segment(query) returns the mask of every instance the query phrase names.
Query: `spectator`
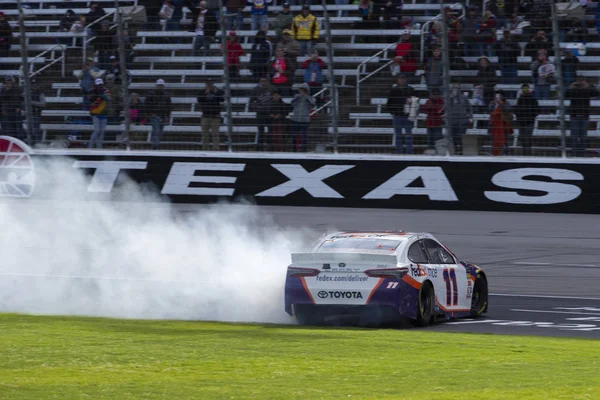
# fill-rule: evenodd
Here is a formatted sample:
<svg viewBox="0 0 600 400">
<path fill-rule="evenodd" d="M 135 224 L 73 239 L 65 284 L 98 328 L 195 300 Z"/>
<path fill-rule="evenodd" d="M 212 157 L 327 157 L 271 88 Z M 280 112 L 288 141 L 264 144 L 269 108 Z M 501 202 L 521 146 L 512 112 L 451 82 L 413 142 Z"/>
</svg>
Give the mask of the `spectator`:
<svg viewBox="0 0 600 400">
<path fill-rule="evenodd" d="M 306 152 L 308 147 L 308 131 L 311 119 L 311 115 L 310 114 L 316 103 L 314 98 L 309 93 L 309 88 L 307 84 L 301 84 L 298 90 L 299 91 L 293 98 L 291 104 L 293 108 L 292 116 L 289 118 L 292 122 L 292 139 L 295 140 L 294 150 L 298 152 Z"/>
<path fill-rule="evenodd" d="M 96 36 L 98 29 L 95 23 L 106 15 L 105 11 L 100 4 L 96 2 L 92 2 L 90 5 L 90 12 L 86 16 L 86 25 L 95 24 L 88 28 L 88 37 Z"/>
<path fill-rule="evenodd" d="M 92 148 L 96 147 L 101 148 L 103 147 L 104 137 L 107 124 L 108 109 L 111 98 L 111 94 L 108 90 L 104 88 L 104 84 L 103 79 L 99 78 L 95 80 L 95 85 L 93 90 L 89 97 L 90 97 L 90 112 L 93 122 L 93 130 L 88 147 Z"/>
<path fill-rule="evenodd" d="M 85 32 L 86 18 L 84 15 L 81 15 L 78 20 L 76 20 L 73 24 L 70 29 L 70 32 L 74 34 L 80 34 Z M 81 37 L 75 41 L 77 44 L 83 47 L 86 40 L 86 38 Z M 68 45 L 70 41 L 69 40 L 68 38 L 64 38 L 65 42 L 64 43 Z M 88 33 L 88 37 L 90 36 Z"/>
<path fill-rule="evenodd" d="M 304 75 L 304 83 L 308 84 L 310 89 L 310 95 L 315 96 L 322 88 L 324 78 L 323 75 L 323 70 L 327 68 L 327 66 L 323 60 L 319 57 L 319 53 L 317 49 L 313 49 L 312 53 L 310 58 L 304 61 L 304 62 L 301 68 L 305 70 Z"/>
<path fill-rule="evenodd" d="M 487 105 L 490 104 L 485 102 L 484 93 L 484 88 L 482 84 L 475 84 L 473 90 L 472 103 L 471 103 L 474 108 L 476 112 L 487 109 Z"/>
<path fill-rule="evenodd" d="M 98 51 L 99 68 L 105 70 L 110 69 L 110 57 L 116 47 L 115 32 L 110 30 L 110 24 L 108 20 L 103 20 L 101 24 L 101 30 L 97 32 L 94 42 L 95 49 Z"/>
<path fill-rule="evenodd" d="M 495 15 L 493 15 L 491 11 L 487 10 L 485 14 L 485 17 L 481 26 L 480 36 L 482 43 L 482 47 L 481 54 L 490 57 L 494 57 L 494 46 L 496 42 L 497 38 L 497 23 Z"/>
<path fill-rule="evenodd" d="M 76 73 L 76 76 L 79 80 L 80 87 L 82 92 L 82 100 L 83 110 L 89 111 L 90 104 L 89 100 L 89 96 L 92 92 L 94 88 L 94 84 L 95 80 L 102 76 L 102 73 L 95 65 L 94 59 L 90 57 L 86 61 L 86 63 L 82 65 L 82 69 Z"/>
<path fill-rule="evenodd" d="M 401 32 L 401 37 L 396 47 L 396 54 L 393 60 L 394 62 L 391 66 L 391 72 L 393 77 L 400 73 L 404 74 L 410 83 L 414 81 L 417 68 L 416 51 L 413 47 L 413 45 L 410 41 L 411 34 L 409 30 L 405 30 Z"/>
<path fill-rule="evenodd" d="M 0 12 L 0 58 L 9 56 L 9 53 L 12 42 L 13 32 L 12 28 L 9 23 L 6 19 L 4 12 Z"/>
<path fill-rule="evenodd" d="M 255 78 L 268 77 L 268 72 L 269 62 L 272 58 L 273 48 L 271 42 L 267 40 L 265 31 L 260 30 L 256 34 L 255 39 L 250 52 L 250 59 L 249 68 Z"/>
<path fill-rule="evenodd" d="M 518 99 L 515 110 L 515 115 L 519 125 L 519 138 L 521 142 L 524 156 L 531 156 L 532 138 L 536 118 L 540 113 L 540 109 L 538 101 L 533 95 L 528 84 L 524 83 L 521 87 L 521 94 Z"/>
<path fill-rule="evenodd" d="M 310 57 L 313 46 L 317 44 L 320 32 L 319 29 L 319 23 L 315 16 L 310 13 L 310 6 L 305 3 L 302 9 L 302 13 L 294 18 L 293 27 L 294 37 L 300 44 L 301 50 L 301 54 Z"/>
<path fill-rule="evenodd" d="M 483 22 L 481 18 L 477 14 L 477 8 L 473 6 L 469 6 L 467 15 L 462 24 L 462 41 L 464 45 L 465 56 L 470 57 L 477 57 L 482 55 L 482 52 L 480 44 L 480 28 Z"/>
<path fill-rule="evenodd" d="M 489 11 L 490 11 L 495 15 L 497 23 L 497 28 L 503 28 L 507 25 L 507 21 L 511 21 L 516 15 L 518 11 L 518 0 L 495 0 L 487 3 Z"/>
<path fill-rule="evenodd" d="M 295 78 L 295 72 L 297 68 L 297 57 L 299 56 L 301 49 L 299 42 L 295 40 L 292 36 L 292 30 L 283 30 L 283 39 L 276 45 L 276 51 L 281 48 L 284 52 L 284 56 L 286 57 L 289 70 L 289 78 L 294 81 Z"/>
<path fill-rule="evenodd" d="M 589 38 L 588 37 L 588 29 L 586 25 L 586 22 L 576 17 L 568 21 L 569 25 L 569 30 L 565 32 L 567 34 L 561 35 L 560 42 L 576 42 L 587 43 Z"/>
<path fill-rule="evenodd" d="M 225 0 L 225 4 L 227 13 L 226 23 L 227 21 L 227 30 L 229 31 L 234 30 L 234 21 L 235 23 L 235 30 L 243 30 L 243 10 L 246 5 L 247 1 L 245 0 Z"/>
<path fill-rule="evenodd" d="M 490 118 L 490 127 L 492 138 L 492 153 L 495 157 L 501 155 L 506 152 L 507 136 L 513 133 L 512 125 L 513 117 L 512 110 L 505 97 L 504 94 L 500 92 L 496 94 L 494 101 L 490 105 L 490 109 L 491 113 Z"/>
<path fill-rule="evenodd" d="M 539 30 L 536 35 L 531 38 L 529 43 L 525 46 L 525 56 L 529 56 L 533 58 L 537 57 L 540 50 L 545 50 L 547 54 L 551 54 L 553 46 L 546 36 L 545 32 L 543 30 Z"/>
<path fill-rule="evenodd" d="M 447 21 L 449 29 L 448 32 L 448 37 L 450 52 L 450 58 L 453 59 L 462 56 L 463 52 L 461 48 L 459 51 L 459 42 L 461 41 L 461 37 L 462 25 L 457 14 L 453 12 L 450 6 L 445 6 L 444 9 L 447 16 Z"/>
<path fill-rule="evenodd" d="M 120 124 L 120 113 L 122 109 L 122 103 L 121 89 L 120 85 L 116 84 L 116 77 L 112 74 L 107 74 L 105 77 L 105 87 L 111 95 L 111 100 L 107 108 L 108 109 L 107 120 L 107 125 L 116 125 Z"/>
<path fill-rule="evenodd" d="M 489 104 L 493 100 L 494 92 L 494 88 L 497 82 L 496 69 L 490 64 L 489 60 L 486 56 L 482 56 L 478 59 L 476 83 L 483 85 L 484 89 L 484 98 L 485 104 Z"/>
<path fill-rule="evenodd" d="M 289 59 L 284 56 L 284 50 L 281 48 L 277 48 L 275 57 L 271 66 L 272 84 L 282 92 L 282 93 L 289 94 L 290 90 L 290 75 L 291 73 L 289 65 Z"/>
<path fill-rule="evenodd" d="M 549 98 L 550 89 L 552 84 L 556 83 L 555 72 L 556 72 L 554 64 L 549 62 L 547 52 L 544 50 L 539 50 L 538 53 L 537 60 L 533 61 L 530 68 L 532 72 L 533 78 L 535 95 L 538 100 L 545 100 Z"/>
<path fill-rule="evenodd" d="M 177 31 L 181 29 L 181 20 L 183 17 L 183 7 L 185 4 L 185 0 L 173 0 L 172 3 L 173 9 L 173 13 L 170 19 L 166 25 L 166 31 Z"/>
<path fill-rule="evenodd" d="M 193 16 L 192 20 L 195 21 L 193 28 L 196 34 L 193 50 L 193 56 L 199 56 L 199 50 L 202 49 L 202 56 L 207 56 L 209 50 L 218 29 L 218 22 L 214 11 L 207 8 L 207 2 L 203 0 L 199 3 L 199 7 L 194 7 L 191 9 Z"/>
<path fill-rule="evenodd" d="M 521 50 L 519 43 L 515 39 L 510 30 L 504 30 L 502 39 L 498 41 L 495 45 L 496 52 L 498 56 L 502 77 L 502 84 L 517 84 L 517 63 Z"/>
<path fill-rule="evenodd" d="M 287 135 L 287 131 L 286 116 L 292 111 L 292 107 L 288 104 L 284 102 L 281 96 L 281 92 L 276 88 L 272 90 L 272 98 L 269 104 L 270 122 L 270 127 L 272 150 L 275 151 L 285 151 L 288 140 Z"/>
<path fill-rule="evenodd" d="M 23 102 L 23 98 L 22 89 L 17 84 L 12 76 L 7 76 L 5 79 L 5 84 L 0 93 L 0 102 L 3 116 L 2 127 L 4 134 L 17 138 L 21 140 L 25 140 L 22 127 L 22 118 L 21 113 Z"/>
<path fill-rule="evenodd" d="M 248 4 L 251 5 L 251 30 L 255 31 L 260 30 L 268 30 L 268 4 L 272 3 L 272 0 L 248 0 Z"/>
<path fill-rule="evenodd" d="M 270 145 L 270 141 L 268 129 L 270 124 L 269 107 L 272 100 L 271 93 L 272 90 L 266 77 L 259 79 L 259 83 L 253 90 L 249 101 L 251 110 L 256 111 L 257 125 L 258 129 L 257 146 L 257 151 L 265 151 Z"/>
<path fill-rule="evenodd" d="M 146 9 L 147 19 L 147 23 L 145 29 L 150 30 L 156 30 L 160 29 L 160 19 L 159 14 L 163 5 L 163 0 L 148 0 L 143 3 Z"/>
<path fill-rule="evenodd" d="M 588 83 L 583 75 L 578 74 L 576 81 L 569 86 L 565 97 L 570 100 L 569 113 L 573 155 L 579 157 L 584 155 L 587 148 L 587 139 L 590 116 L 590 98 L 600 96 L 599 91 Z"/>
<path fill-rule="evenodd" d="M 74 11 L 70 9 L 68 9 L 65 14 L 61 18 L 59 22 L 58 32 L 63 33 L 67 33 L 71 32 L 71 29 L 77 21 L 76 15 Z M 67 37 L 64 37 L 56 39 L 57 44 L 70 45 L 71 43 L 71 39 Z M 81 33 L 83 30 L 81 28 Z"/>
<path fill-rule="evenodd" d="M 139 94 L 136 92 L 132 92 L 130 95 L 129 109 L 130 123 L 134 125 L 142 125 L 146 123 L 143 117 L 143 106 L 141 102 Z"/>
<path fill-rule="evenodd" d="M 562 60 L 562 65 L 563 87 L 565 88 L 565 92 L 572 83 L 575 82 L 580 62 L 578 58 L 574 54 L 573 50 L 565 49 L 564 52 L 564 57 Z"/>
<path fill-rule="evenodd" d="M 151 139 L 152 145 L 152 149 L 155 150 L 159 148 L 160 142 L 166 122 L 170 119 L 172 108 L 172 102 L 171 97 L 165 90 L 165 81 L 162 79 L 157 79 L 155 90 L 149 93 L 145 100 L 144 107 L 144 114 L 150 117 L 150 123 L 152 127 Z"/>
<path fill-rule="evenodd" d="M 428 91 L 431 95 L 434 90 L 442 91 L 441 89 L 443 81 L 443 64 L 441 52 L 441 48 L 438 46 L 434 46 L 432 57 L 429 58 L 424 68 L 424 73 Z"/>
<path fill-rule="evenodd" d="M 403 0 L 374 0 L 373 11 L 375 18 L 379 20 L 379 29 L 399 29 L 401 24 L 402 16 L 402 12 Z M 399 21 L 395 27 L 393 21 Z"/>
<path fill-rule="evenodd" d="M 531 27 L 535 29 L 552 30 L 551 19 L 551 10 L 550 6 L 551 2 L 550 0 L 532 0 L 524 2 L 530 4 L 526 9 L 525 19 L 531 23 Z"/>
<path fill-rule="evenodd" d="M 407 77 L 401 72 L 397 78 L 397 86 L 393 87 L 389 92 L 387 102 L 385 107 L 385 111 L 391 114 L 395 135 L 396 153 L 402 153 L 413 154 L 413 145 L 412 130 L 414 126 L 414 122 L 409 118 L 411 99 L 415 94 L 415 89 L 411 86 L 407 85 Z M 406 144 L 404 149 L 403 131 Z"/>
<path fill-rule="evenodd" d="M 115 76 L 115 83 L 120 85 L 123 81 L 123 77 L 122 76 L 120 62 L 118 58 L 113 55 L 111 56 L 110 57 L 110 65 L 107 71 L 108 74 L 111 74 Z M 129 76 L 125 81 L 129 82 Z"/>
<path fill-rule="evenodd" d="M 164 0 L 164 1 L 161 8 L 159 12 L 159 17 L 164 20 L 166 21 L 167 25 L 172 18 L 175 10 L 173 3 L 173 0 Z"/>
<path fill-rule="evenodd" d="M 203 150 L 210 150 L 210 138 L 212 138 L 212 150 L 218 151 L 220 147 L 220 133 L 221 111 L 221 104 L 225 101 L 224 96 L 224 92 L 216 87 L 211 79 L 207 79 L 205 89 L 203 93 L 201 93 L 197 100 L 202 112 L 202 146 Z"/>
<path fill-rule="evenodd" d="M 31 82 L 31 95 L 32 117 L 32 129 L 30 130 L 31 138 L 32 142 L 30 143 L 32 146 L 42 141 L 42 132 L 40 128 L 42 110 L 46 107 L 47 104 L 45 95 L 40 89 L 37 82 L 34 78 Z"/>
<path fill-rule="evenodd" d="M 240 78 L 241 61 L 240 59 L 245 53 L 240 43 L 235 31 L 231 31 L 233 32 L 229 32 L 229 36 L 226 43 L 227 49 L 229 73 L 229 76 L 233 78 Z"/>
<path fill-rule="evenodd" d="M 165 20 L 165 25 L 166 31 L 175 31 L 180 29 L 180 21 L 183 15 L 182 9 L 184 2 L 183 0 L 164 0 L 164 1 L 158 14 L 160 19 Z"/>
<path fill-rule="evenodd" d="M 279 13 L 272 24 L 272 28 L 274 29 L 276 37 L 276 41 L 278 42 L 282 40 L 283 31 L 291 29 L 294 21 L 294 17 L 292 15 L 290 11 L 290 3 L 286 2 L 283 5 L 283 12 Z"/>
<path fill-rule="evenodd" d="M 471 104 L 469 100 L 461 91 L 460 84 L 456 83 L 452 85 L 449 110 L 451 123 L 450 126 L 450 131 L 452 139 L 454 143 L 455 150 L 455 154 L 459 155 L 462 154 L 463 146 L 463 138 L 467 130 L 473 123 L 473 112 Z"/>
<path fill-rule="evenodd" d="M 426 119 L 427 137 L 427 150 L 435 150 L 435 142 L 443 138 L 442 129 L 444 122 L 443 116 L 444 114 L 444 99 L 440 96 L 441 92 L 438 88 L 431 90 L 431 95 L 424 105 L 422 111 L 427 115 Z"/>
<path fill-rule="evenodd" d="M 371 18 L 373 11 L 373 1 L 369 0 L 359 0 L 359 6 L 360 14 L 363 19 L 363 20 L 367 20 Z"/>
</svg>

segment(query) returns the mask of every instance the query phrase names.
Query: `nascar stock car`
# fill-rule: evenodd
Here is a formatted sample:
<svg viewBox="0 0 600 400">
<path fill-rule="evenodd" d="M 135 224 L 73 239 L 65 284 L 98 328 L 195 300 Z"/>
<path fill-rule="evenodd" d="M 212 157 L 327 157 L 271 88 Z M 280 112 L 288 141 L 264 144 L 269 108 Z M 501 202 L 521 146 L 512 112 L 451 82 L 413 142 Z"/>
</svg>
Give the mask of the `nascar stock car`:
<svg viewBox="0 0 600 400">
<path fill-rule="evenodd" d="M 346 231 L 322 235 L 310 252 L 291 254 L 292 261 L 287 270 L 284 298 L 286 312 L 297 319 L 298 323 L 311 325 L 324 323 L 327 319 L 357 317 L 361 320 L 397 321 L 410 320 L 417 326 L 426 326 L 436 321 L 467 317 L 479 317 L 488 310 L 488 288 L 487 277 L 481 268 L 459 260 L 450 250 L 431 234 L 396 231 L 367 232 L 361 231 Z"/>
</svg>

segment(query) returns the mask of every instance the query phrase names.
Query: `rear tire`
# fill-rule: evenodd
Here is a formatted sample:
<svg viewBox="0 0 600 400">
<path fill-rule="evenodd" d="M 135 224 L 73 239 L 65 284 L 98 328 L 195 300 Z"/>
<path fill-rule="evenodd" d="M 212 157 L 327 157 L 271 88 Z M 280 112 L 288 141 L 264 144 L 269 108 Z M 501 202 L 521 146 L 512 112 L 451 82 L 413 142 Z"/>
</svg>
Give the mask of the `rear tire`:
<svg viewBox="0 0 600 400">
<path fill-rule="evenodd" d="M 471 311 L 471 315 L 473 318 L 477 318 L 487 311 L 488 305 L 488 289 L 487 280 L 485 276 L 480 272 L 478 272 L 476 278 L 473 289 L 472 298 Z"/>
<path fill-rule="evenodd" d="M 417 318 L 414 323 L 417 327 L 423 327 L 427 326 L 431 323 L 433 315 L 433 309 L 435 298 L 434 293 L 434 289 L 430 282 L 425 282 L 421 287 L 419 294 L 417 308 Z"/>
</svg>

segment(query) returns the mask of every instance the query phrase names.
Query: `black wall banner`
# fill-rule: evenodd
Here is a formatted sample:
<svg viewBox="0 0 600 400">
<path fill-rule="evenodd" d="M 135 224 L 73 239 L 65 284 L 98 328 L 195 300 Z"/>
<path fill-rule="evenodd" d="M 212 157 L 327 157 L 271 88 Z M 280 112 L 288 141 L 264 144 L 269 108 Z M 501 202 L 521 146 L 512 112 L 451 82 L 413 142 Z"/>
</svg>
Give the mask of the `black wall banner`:
<svg viewBox="0 0 600 400">
<path fill-rule="evenodd" d="M 224 199 L 249 199 L 260 205 L 316 206 L 382 208 L 590 213 L 600 213 L 600 164 L 599 160 L 523 159 L 501 159 L 482 157 L 371 157 L 363 156 L 237 153 L 178 153 L 160 154 L 149 152 L 36 152 L 30 156 L 37 171 L 37 187 L 42 179 L 58 179 L 44 175 L 46 161 L 59 158 L 64 159 L 74 168 L 84 170 L 88 177 L 86 187 L 81 189 L 89 199 L 124 198 L 120 193 L 122 176 L 128 176 L 138 183 L 149 183 L 164 197 L 173 202 L 194 203 L 209 203 Z M 36 198 L 35 188 L 30 196 Z"/>
</svg>

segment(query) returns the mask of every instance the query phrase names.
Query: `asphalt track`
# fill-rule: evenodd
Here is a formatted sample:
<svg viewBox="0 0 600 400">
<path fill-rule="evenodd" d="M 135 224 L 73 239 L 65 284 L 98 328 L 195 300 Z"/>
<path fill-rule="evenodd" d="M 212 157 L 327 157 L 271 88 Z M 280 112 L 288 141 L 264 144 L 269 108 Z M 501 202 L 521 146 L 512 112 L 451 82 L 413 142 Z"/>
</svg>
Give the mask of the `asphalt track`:
<svg viewBox="0 0 600 400">
<path fill-rule="evenodd" d="M 490 308 L 485 318 L 474 320 L 462 320 L 439 323 L 427 330 L 512 334 L 524 334 L 600 338 L 600 215 L 486 212 L 403 210 L 293 207 L 262 207 L 279 225 L 287 227 L 309 227 L 316 230 L 339 229 L 379 230 L 398 229 L 409 231 L 425 231 L 433 233 L 462 259 L 484 267 L 488 275 L 490 290 Z M 199 206 L 179 206 L 183 212 Z"/>
</svg>

